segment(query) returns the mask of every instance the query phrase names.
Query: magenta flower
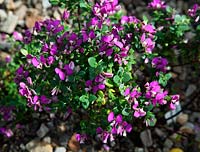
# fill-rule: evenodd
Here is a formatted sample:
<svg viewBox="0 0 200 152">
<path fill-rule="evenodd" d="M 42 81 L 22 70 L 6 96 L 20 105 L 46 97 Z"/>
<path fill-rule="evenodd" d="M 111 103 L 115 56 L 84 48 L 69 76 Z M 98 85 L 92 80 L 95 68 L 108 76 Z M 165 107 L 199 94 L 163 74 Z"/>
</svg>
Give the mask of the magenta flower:
<svg viewBox="0 0 200 152">
<path fill-rule="evenodd" d="M 144 50 L 148 53 L 152 53 L 152 49 L 153 50 L 155 46 L 155 42 L 150 38 L 146 38 L 145 33 L 143 33 L 140 40 L 142 44 L 142 46 L 146 49 Z"/>
<path fill-rule="evenodd" d="M 153 26 L 150 24 L 145 24 L 147 25 L 143 25 L 142 28 L 144 31 L 149 33 L 152 34 L 156 33 L 156 31 L 154 27 L 155 26 Z"/>
<path fill-rule="evenodd" d="M 176 110 L 176 103 L 179 101 L 180 97 L 179 95 L 172 95 L 171 98 L 170 109 L 174 110 L 175 108 Z"/>
<path fill-rule="evenodd" d="M 157 57 L 153 58 L 152 62 L 152 66 L 156 68 L 158 70 L 164 72 L 166 72 L 167 68 L 166 67 L 168 63 L 167 59 L 165 58 L 160 57 Z"/>
<path fill-rule="evenodd" d="M 166 6 L 164 2 L 160 0 L 152 0 L 154 1 L 150 2 L 148 6 L 151 8 L 158 9 L 162 8 L 160 9 L 165 8 L 166 8 Z"/>
<path fill-rule="evenodd" d="M 198 4 L 194 4 L 191 10 L 190 8 L 188 11 L 189 16 L 193 17 L 196 16 L 196 13 L 199 7 L 199 5 Z"/>
<path fill-rule="evenodd" d="M 55 71 L 58 76 L 59 74 L 59 77 L 61 80 L 65 80 L 65 74 L 61 69 L 57 68 L 55 68 Z"/>
<path fill-rule="evenodd" d="M 63 20 L 67 20 L 69 18 L 70 14 L 70 12 L 66 10 L 65 9 L 62 15 L 62 18 Z"/>
<path fill-rule="evenodd" d="M 13 38 L 17 41 L 23 41 L 23 37 L 22 34 L 16 31 L 14 31 L 13 34 Z"/>
<path fill-rule="evenodd" d="M 114 112 L 110 112 L 108 116 L 108 122 L 112 122 L 114 119 Z"/>
<path fill-rule="evenodd" d="M 0 130 L 0 134 L 2 134 L 6 136 L 7 138 L 11 138 L 9 137 L 13 136 L 13 133 L 11 129 L 6 129 L 8 128 L 1 127 Z"/>
</svg>

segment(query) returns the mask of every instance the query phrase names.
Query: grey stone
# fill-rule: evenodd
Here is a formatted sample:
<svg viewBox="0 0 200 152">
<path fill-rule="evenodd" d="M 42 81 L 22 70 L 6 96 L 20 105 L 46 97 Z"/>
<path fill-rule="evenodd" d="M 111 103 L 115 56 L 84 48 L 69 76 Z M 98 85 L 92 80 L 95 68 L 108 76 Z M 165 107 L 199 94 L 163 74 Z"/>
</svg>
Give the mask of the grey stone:
<svg viewBox="0 0 200 152">
<path fill-rule="evenodd" d="M 164 147 L 170 149 L 173 145 L 173 143 L 170 139 L 166 139 L 164 143 Z"/>
<path fill-rule="evenodd" d="M 41 124 L 40 128 L 39 129 L 36 133 L 38 137 L 42 138 L 43 137 L 49 132 L 49 128 L 48 127 L 47 128 L 45 124 Z"/>
<path fill-rule="evenodd" d="M 0 20 L 2 21 L 6 19 L 7 18 L 7 14 L 4 9 L 0 9 Z"/>
<path fill-rule="evenodd" d="M 196 85 L 192 84 L 190 84 L 187 89 L 185 95 L 187 97 L 188 97 L 193 94 L 196 89 L 197 89 Z"/>
<path fill-rule="evenodd" d="M 18 16 L 18 20 L 23 20 L 25 18 L 27 10 L 27 7 L 24 5 L 23 5 L 14 13 Z"/>
<path fill-rule="evenodd" d="M 197 121 L 200 120 L 200 112 L 193 112 L 190 116 L 189 120 L 192 122 L 196 121 L 197 119 Z"/>
<path fill-rule="evenodd" d="M 13 33 L 18 21 L 18 16 L 14 15 L 11 13 L 9 13 L 9 14 L 6 21 L 2 23 L 4 24 L 1 25 L 0 31 L 2 32 L 9 33 L 9 34 Z"/>
<path fill-rule="evenodd" d="M 153 143 L 152 139 L 151 130 L 147 129 L 148 130 L 144 130 L 144 131 L 140 133 L 140 137 L 144 146 L 148 147 L 152 145 Z"/>
<path fill-rule="evenodd" d="M 29 150 L 36 146 L 39 142 L 39 139 L 35 138 L 37 139 L 34 139 L 28 142 L 25 146 L 27 150 Z"/>
<path fill-rule="evenodd" d="M 144 149 L 145 148 L 136 147 L 134 150 L 134 152 L 145 152 Z"/>
<path fill-rule="evenodd" d="M 155 133 L 162 139 L 163 139 L 167 136 L 166 133 L 164 133 L 161 129 L 157 128 L 155 128 Z"/>
<path fill-rule="evenodd" d="M 42 0 L 42 5 L 44 9 L 46 9 L 50 7 L 51 7 L 51 3 L 50 5 L 49 0 Z"/>
<path fill-rule="evenodd" d="M 66 152 L 66 148 L 64 147 L 56 147 L 55 151 L 53 152 Z"/>
<path fill-rule="evenodd" d="M 40 143 L 35 147 L 34 147 L 30 150 L 28 151 L 31 152 L 53 152 L 53 148 L 50 144 Z"/>
<path fill-rule="evenodd" d="M 4 0 L 0 0 L 0 4 L 4 3 Z"/>
<path fill-rule="evenodd" d="M 48 135 L 48 137 L 46 137 L 42 140 L 46 143 L 49 143 L 50 145 L 51 141 L 51 139 Z"/>
<path fill-rule="evenodd" d="M 183 124 L 187 123 L 188 119 L 188 114 L 181 114 L 179 116 L 178 114 L 176 121 L 181 125 L 185 125 Z"/>
<path fill-rule="evenodd" d="M 59 136 L 59 142 L 61 146 L 65 146 L 66 147 L 68 142 L 70 138 L 70 136 L 66 134 L 63 134 Z"/>
</svg>

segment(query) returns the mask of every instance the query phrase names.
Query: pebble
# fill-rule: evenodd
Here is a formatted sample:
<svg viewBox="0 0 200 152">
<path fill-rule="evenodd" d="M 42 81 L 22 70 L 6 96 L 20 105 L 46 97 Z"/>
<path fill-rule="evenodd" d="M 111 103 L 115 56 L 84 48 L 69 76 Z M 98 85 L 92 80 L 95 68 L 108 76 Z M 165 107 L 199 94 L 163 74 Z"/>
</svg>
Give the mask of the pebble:
<svg viewBox="0 0 200 152">
<path fill-rule="evenodd" d="M 44 9 L 46 9 L 50 7 L 51 7 L 51 3 L 50 5 L 49 0 L 42 0 L 42 5 Z"/>
<path fill-rule="evenodd" d="M 37 146 L 28 151 L 31 152 L 53 152 L 53 148 L 50 144 L 46 144 L 41 142 L 42 143 L 37 144 Z"/>
<path fill-rule="evenodd" d="M 4 1 L 5 0 L 0 0 L 0 4 L 2 4 Z"/>
<path fill-rule="evenodd" d="M 182 133 L 193 134 L 194 134 L 194 126 L 195 128 L 194 124 L 193 124 L 189 122 L 188 122 L 180 128 L 180 130 Z"/>
<path fill-rule="evenodd" d="M 166 139 L 164 143 L 164 147 L 170 149 L 173 145 L 173 143 L 170 139 Z"/>
<path fill-rule="evenodd" d="M 148 147 L 152 145 L 153 143 L 152 139 L 151 130 L 147 129 L 148 130 L 144 130 L 144 131 L 140 133 L 140 137 L 144 146 Z"/>
<path fill-rule="evenodd" d="M 6 19 L 7 18 L 7 14 L 4 9 L 0 9 L 0 21 L 2 21 Z"/>
<path fill-rule="evenodd" d="M 162 139 L 163 139 L 167 136 L 165 132 L 164 132 L 160 129 L 159 128 L 155 128 L 155 133 Z"/>
<path fill-rule="evenodd" d="M 38 137 L 42 138 L 43 137 L 49 132 L 49 128 L 48 127 L 47 128 L 45 124 L 41 124 L 40 128 L 39 129 L 36 133 Z"/>
<path fill-rule="evenodd" d="M 64 147 L 56 147 L 55 151 L 53 152 L 66 152 L 66 148 Z"/>
<path fill-rule="evenodd" d="M 188 118 L 189 118 L 188 114 L 180 114 L 179 116 L 178 114 L 176 121 L 181 125 L 183 125 L 188 122 Z"/>
<path fill-rule="evenodd" d="M 18 20 L 23 20 L 25 18 L 27 10 L 27 7 L 24 5 L 22 5 L 18 10 L 17 9 L 15 13 L 18 17 Z"/>
<path fill-rule="evenodd" d="M 173 148 L 168 152 L 184 152 L 182 149 L 178 148 Z"/>
<path fill-rule="evenodd" d="M 63 134 L 59 136 L 59 144 L 62 146 L 67 146 L 68 141 L 69 143 L 70 136 L 66 134 Z"/>
<path fill-rule="evenodd" d="M 9 34 L 13 33 L 18 21 L 18 16 L 14 15 L 11 13 L 9 13 L 9 14 L 6 21 L 4 22 L 3 23 L 0 29 L 1 32 L 9 33 Z"/>
<path fill-rule="evenodd" d="M 190 118 L 189 118 L 191 122 L 194 122 L 200 120 L 200 112 L 193 112 L 190 116 Z"/>
<path fill-rule="evenodd" d="M 185 95 L 187 97 L 188 97 L 193 94 L 196 89 L 197 89 L 196 85 L 192 84 L 190 84 L 187 89 Z"/>
<path fill-rule="evenodd" d="M 29 150 L 33 148 L 39 143 L 39 139 L 35 138 L 37 139 L 34 139 L 28 142 L 25 146 L 27 150 Z"/>
<path fill-rule="evenodd" d="M 46 137 L 42 140 L 45 142 L 49 144 L 51 143 L 51 139 L 48 135 L 48 137 Z"/>
<path fill-rule="evenodd" d="M 145 152 L 144 149 L 145 148 L 136 147 L 134 150 L 134 152 Z"/>
</svg>

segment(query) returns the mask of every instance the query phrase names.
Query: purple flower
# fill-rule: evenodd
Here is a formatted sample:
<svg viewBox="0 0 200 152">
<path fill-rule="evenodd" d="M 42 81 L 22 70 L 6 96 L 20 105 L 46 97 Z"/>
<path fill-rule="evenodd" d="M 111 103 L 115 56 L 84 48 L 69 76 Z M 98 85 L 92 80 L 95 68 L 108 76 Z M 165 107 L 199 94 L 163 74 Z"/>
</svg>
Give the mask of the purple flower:
<svg viewBox="0 0 200 152">
<path fill-rule="evenodd" d="M 14 31 L 13 34 L 13 38 L 17 41 L 23 41 L 23 37 L 22 34 L 16 31 Z"/>
<path fill-rule="evenodd" d="M 152 62 L 152 66 L 156 68 L 158 70 L 163 71 L 161 72 L 166 72 L 166 67 L 168 63 L 167 59 L 165 58 L 160 57 L 157 57 L 153 58 Z"/>
<path fill-rule="evenodd" d="M 125 93 L 124 91 L 124 96 L 126 96 L 130 95 L 130 88 L 126 88 Z"/>
<path fill-rule="evenodd" d="M 72 75 L 74 70 L 75 66 L 73 61 L 69 62 L 71 63 L 65 65 L 64 67 L 64 71 L 65 70 L 67 75 Z"/>
<path fill-rule="evenodd" d="M 150 2 L 148 6 L 155 9 L 166 8 L 166 6 L 164 2 L 160 0 L 152 0 L 154 1 Z"/>
<path fill-rule="evenodd" d="M 192 17 L 196 16 L 196 13 L 199 7 L 199 5 L 198 4 L 194 4 L 191 10 L 190 8 L 188 11 L 188 14 Z"/>
<path fill-rule="evenodd" d="M 56 75 L 57 74 L 58 74 L 60 79 L 63 80 L 65 80 L 65 74 L 61 69 L 57 68 L 55 68 Z"/>
<path fill-rule="evenodd" d="M 155 46 L 155 42 L 152 42 L 154 41 L 150 38 L 146 38 L 145 33 L 143 33 L 140 40 L 142 44 L 145 49 L 146 52 L 148 53 L 152 53 L 152 51 Z"/>
<path fill-rule="evenodd" d="M 121 122 L 122 124 L 123 118 L 121 114 L 119 114 L 118 116 L 117 114 L 116 121 L 116 122 L 120 124 Z"/>
<path fill-rule="evenodd" d="M 177 104 L 180 98 L 180 96 L 178 95 L 172 95 L 171 98 L 170 109 L 174 110 L 175 108 L 176 110 L 176 102 Z"/>
<path fill-rule="evenodd" d="M 69 18 L 70 14 L 70 12 L 66 10 L 65 9 L 62 15 L 62 18 L 63 20 L 67 20 Z"/>
<path fill-rule="evenodd" d="M 13 136 L 13 133 L 11 129 L 6 129 L 8 128 L 1 127 L 0 130 L 0 134 L 2 134 L 6 136 L 7 138 L 11 138 L 9 137 Z"/>
<path fill-rule="evenodd" d="M 143 25 L 142 28 L 145 32 L 149 32 L 150 34 L 154 34 L 156 31 L 154 27 L 150 24 L 145 24 L 147 25 Z"/>
<path fill-rule="evenodd" d="M 112 122 L 114 119 L 114 112 L 110 112 L 108 116 L 108 122 Z"/>
<path fill-rule="evenodd" d="M 38 68 L 40 67 L 40 63 L 36 57 L 33 57 L 31 61 L 32 61 L 33 67 L 34 65 L 37 69 Z"/>
</svg>

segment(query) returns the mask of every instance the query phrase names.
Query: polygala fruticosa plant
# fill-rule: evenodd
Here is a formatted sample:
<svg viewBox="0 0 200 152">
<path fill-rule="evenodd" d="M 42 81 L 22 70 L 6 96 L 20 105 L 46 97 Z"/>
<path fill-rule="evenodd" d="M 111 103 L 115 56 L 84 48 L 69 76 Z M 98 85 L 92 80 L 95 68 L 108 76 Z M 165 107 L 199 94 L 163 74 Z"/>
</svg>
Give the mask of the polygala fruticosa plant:
<svg viewBox="0 0 200 152">
<path fill-rule="evenodd" d="M 118 0 L 101 0 L 95 3 L 82 1 L 73 4 L 68 11 L 63 11 L 62 20 L 49 19 L 35 23 L 33 30 L 27 30 L 23 37 L 18 33 L 14 33 L 14 39 L 24 44 L 20 52 L 20 59 L 22 63 L 16 71 L 15 81 L 18 86 L 19 94 L 26 99 L 28 107 L 32 108 L 36 111 L 41 111 L 54 112 L 60 110 L 71 111 L 86 115 L 85 119 L 80 121 L 80 126 L 77 127 L 77 141 L 84 142 L 90 136 L 96 135 L 104 144 L 114 140 L 118 136 L 125 136 L 133 130 L 133 127 L 138 125 L 133 123 L 136 119 L 141 120 L 144 126 L 154 126 L 156 122 L 156 117 L 154 110 L 162 106 L 171 109 L 175 109 L 179 99 L 179 94 L 172 95 L 166 90 L 167 82 L 171 77 L 169 64 L 167 58 L 161 50 L 172 49 L 173 47 L 183 43 L 184 32 L 190 30 L 191 19 L 198 22 L 199 18 L 195 16 L 198 9 L 198 5 L 189 10 L 190 17 L 185 15 L 177 15 L 175 11 L 160 0 L 153 0 L 148 7 L 154 11 L 154 17 L 150 23 L 145 16 L 143 20 L 139 19 L 134 16 L 123 16 Z M 166 39 L 166 32 L 169 37 L 170 34 L 174 36 L 174 41 Z M 60 2 L 55 0 L 51 3 L 56 4 Z M 140 73 L 146 73 L 149 75 L 144 75 Z"/>
</svg>

